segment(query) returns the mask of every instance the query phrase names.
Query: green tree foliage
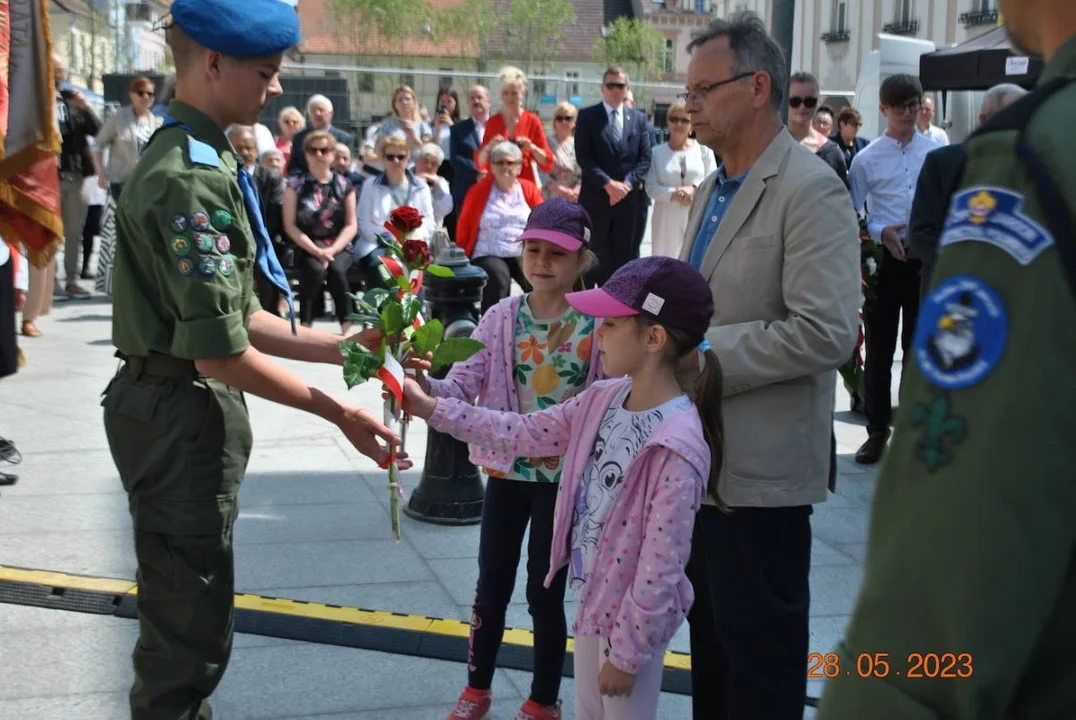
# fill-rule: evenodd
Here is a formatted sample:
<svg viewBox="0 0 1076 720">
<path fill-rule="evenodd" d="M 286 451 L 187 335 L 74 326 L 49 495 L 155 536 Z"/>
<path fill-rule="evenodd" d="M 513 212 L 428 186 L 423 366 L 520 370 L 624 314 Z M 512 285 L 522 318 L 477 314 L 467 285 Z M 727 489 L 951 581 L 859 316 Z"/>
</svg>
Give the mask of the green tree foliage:
<svg viewBox="0 0 1076 720">
<path fill-rule="evenodd" d="M 576 17 L 574 6 L 566 0 L 512 0 L 508 8 L 506 23 L 508 30 L 508 44 L 510 57 L 518 59 L 526 73 L 545 73 L 549 63 L 558 56 L 566 27 L 575 23 Z"/>
<path fill-rule="evenodd" d="M 600 38 L 595 42 L 594 51 L 595 60 L 607 66 L 621 66 L 629 73 L 631 81 L 640 82 L 659 76 L 661 68 L 661 56 L 664 45 L 664 37 L 655 27 L 635 18 L 619 17 L 611 25 L 605 37 Z M 641 103 L 642 99 L 636 91 L 636 102 Z"/>
<path fill-rule="evenodd" d="M 466 0 L 458 5 L 442 9 L 433 14 L 432 28 L 434 37 L 438 39 L 446 39 L 451 38 L 461 43 L 470 51 L 466 53 L 475 59 L 478 72 L 485 72 L 489 66 L 496 58 L 493 42 L 505 31 L 504 15 L 495 7 L 493 0 Z"/>
</svg>

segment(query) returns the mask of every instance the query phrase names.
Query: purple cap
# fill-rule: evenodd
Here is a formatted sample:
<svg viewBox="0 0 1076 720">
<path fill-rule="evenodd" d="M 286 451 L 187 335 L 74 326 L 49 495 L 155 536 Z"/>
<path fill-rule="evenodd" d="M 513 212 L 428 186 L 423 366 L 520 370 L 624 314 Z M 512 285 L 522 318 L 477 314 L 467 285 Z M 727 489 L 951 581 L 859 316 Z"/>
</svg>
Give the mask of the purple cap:
<svg viewBox="0 0 1076 720">
<path fill-rule="evenodd" d="M 581 205 L 563 198 L 556 197 L 544 201 L 531 211 L 525 230 L 519 238 L 520 242 L 530 239 L 550 242 L 570 252 L 578 251 L 584 245 L 589 246 L 593 226 L 590 216 Z"/>
<path fill-rule="evenodd" d="M 653 256 L 631 261 L 619 268 L 601 288 L 571 293 L 566 296 L 568 303 L 582 314 L 600 318 L 645 315 L 668 327 L 682 330 L 702 338 L 709 327 L 714 310 L 714 301 L 710 287 L 701 274 L 692 265 L 671 257 Z"/>
</svg>

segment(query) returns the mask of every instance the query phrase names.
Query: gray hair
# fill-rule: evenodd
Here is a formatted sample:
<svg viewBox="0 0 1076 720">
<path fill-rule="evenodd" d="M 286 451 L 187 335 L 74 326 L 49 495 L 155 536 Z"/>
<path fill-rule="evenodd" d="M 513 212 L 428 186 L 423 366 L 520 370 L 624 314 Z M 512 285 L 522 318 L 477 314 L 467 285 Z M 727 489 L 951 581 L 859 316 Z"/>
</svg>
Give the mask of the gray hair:
<svg viewBox="0 0 1076 720">
<path fill-rule="evenodd" d="M 783 105 L 789 82 L 788 64 L 784 51 L 770 35 L 764 22 L 757 14 L 746 10 L 740 10 L 725 18 L 714 18 L 705 29 L 694 35 L 687 47 L 689 53 L 710 41 L 723 37 L 727 38 L 734 59 L 733 74 L 738 75 L 745 72 L 766 72 L 771 78 L 770 104 L 779 111 Z"/>
<path fill-rule="evenodd" d="M 992 87 L 985 93 L 981 108 L 981 114 L 988 118 L 1027 94 L 1027 90 L 1020 86 L 1012 83 L 1002 83 Z"/>
<path fill-rule="evenodd" d="M 491 149 L 490 156 L 490 162 L 492 163 L 501 157 L 505 157 L 518 163 L 521 163 L 523 157 L 522 150 L 512 141 L 505 140 L 500 142 Z"/>
<path fill-rule="evenodd" d="M 315 105 L 323 105 L 329 112 L 333 112 L 333 105 L 330 99 L 321 94 L 315 94 L 308 99 L 306 106 L 306 111 L 309 115 L 311 108 Z"/>
<path fill-rule="evenodd" d="M 438 144 L 431 142 L 427 142 L 418 149 L 416 159 L 420 159 L 431 158 L 435 160 L 438 166 L 442 164 L 444 160 L 444 153 L 442 149 Z"/>
</svg>

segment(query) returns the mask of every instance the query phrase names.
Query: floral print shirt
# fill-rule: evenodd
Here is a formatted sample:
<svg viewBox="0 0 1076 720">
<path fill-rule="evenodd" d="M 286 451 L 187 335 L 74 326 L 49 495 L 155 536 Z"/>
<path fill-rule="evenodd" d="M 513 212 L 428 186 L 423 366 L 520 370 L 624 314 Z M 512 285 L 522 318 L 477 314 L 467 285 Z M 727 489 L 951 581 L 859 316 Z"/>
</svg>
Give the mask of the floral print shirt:
<svg viewBox="0 0 1076 720">
<path fill-rule="evenodd" d="M 545 409 L 569 400 L 584 389 L 589 372 L 595 328 L 595 319 L 581 314 L 571 308 L 558 318 L 547 320 L 536 320 L 524 298 L 517 315 L 515 339 L 514 377 L 519 400 L 519 411 L 523 414 Z M 486 472 L 492 476 L 518 480 L 552 483 L 559 482 L 563 457 L 530 458 L 517 458 L 511 471 L 505 474 Z"/>
</svg>

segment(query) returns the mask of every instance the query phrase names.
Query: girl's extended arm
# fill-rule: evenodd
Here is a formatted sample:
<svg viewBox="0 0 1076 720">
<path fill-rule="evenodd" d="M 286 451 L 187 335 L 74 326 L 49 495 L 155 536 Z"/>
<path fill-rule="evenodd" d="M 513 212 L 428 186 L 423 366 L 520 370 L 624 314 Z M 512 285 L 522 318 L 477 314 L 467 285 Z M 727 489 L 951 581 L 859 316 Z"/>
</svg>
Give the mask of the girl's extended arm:
<svg viewBox="0 0 1076 720">
<path fill-rule="evenodd" d="M 453 436 L 463 442 L 521 457 L 563 456 L 568 445 L 573 418 L 580 407 L 580 401 L 587 395 L 586 391 L 566 402 L 544 410 L 524 415 L 497 411 L 475 406 L 450 398 L 433 399 L 423 393 L 416 382 L 409 379 L 405 385 L 405 410 L 426 420 L 430 428 Z"/>
</svg>

